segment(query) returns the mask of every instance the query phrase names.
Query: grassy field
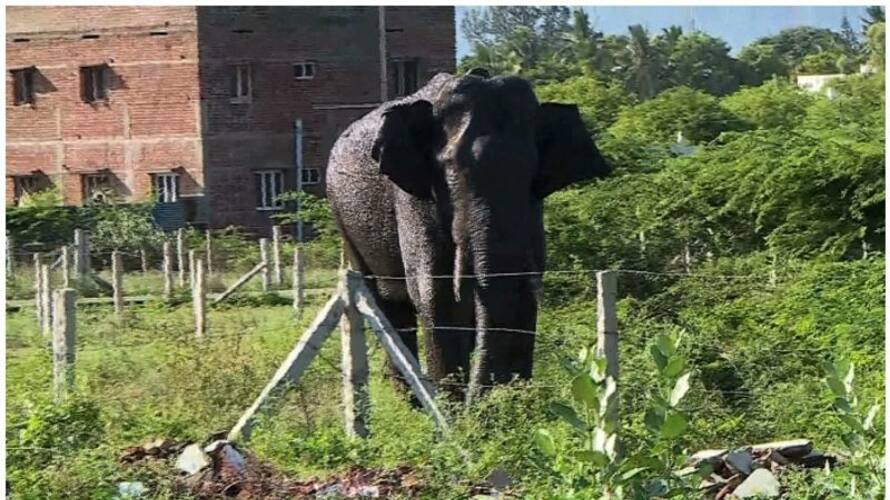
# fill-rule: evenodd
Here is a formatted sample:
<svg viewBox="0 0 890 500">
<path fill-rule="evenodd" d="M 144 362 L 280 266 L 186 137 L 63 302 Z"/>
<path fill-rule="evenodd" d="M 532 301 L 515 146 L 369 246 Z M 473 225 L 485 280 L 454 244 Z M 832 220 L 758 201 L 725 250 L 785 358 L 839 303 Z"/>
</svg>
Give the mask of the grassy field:
<svg viewBox="0 0 890 500">
<path fill-rule="evenodd" d="M 7 467 L 14 498 L 113 498 L 117 481 L 140 480 L 149 486 L 152 498 L 182 498 L 169 464 L 122 465 L 117 461 L 122 449 L 161 437 L 200 441 L 230 428 L 270 377 L 326 297 L 311 296 L 304 315 L 296 320 L 287 301 L 270 297 L 243 297 L 209 312 L 207 338 L 193 338 L 191 305 L 169 306 L 156 302 L 130 308 L 122 319 L 115 321 L 107 306 L 78 308 L 76 396 L 59 407 L 51 403 L 51 352 L 36 328 L 33 308 L 7 314 Z M 831 415 L 831 393 L 823 385 L 820 364 L 844 355 L 857 363 L 857 390 L 863 400 L 883 401 L 883 263 L 878 260 L 810 266 L 788 272 L 774 288 L 765 282 L 621 275 L 618 282 L 624 290 L 648 290 L 620 300 L 622 421 L 627 448 L 647 447 L 642 416 L 655 383 L 648 348 L 657 333 L 683 330 L 682 348 L 694 370 L 692 387 L 685 403 L 692 419 L 680 447 L 687 451 L 801 437 L 812 439 L 818 449 L 834 451 L 841 447 L 842 423 Z M 549 280 L 539 323 L 534 381 L 498 389 L 470 409 L 443 404 L 455 428 L 447 438 L 436 434 L 429 419 L 409 406 L 382 377 L 383 352 L 372 343 L 371 438 L 361 442 L 345 437 L 340 416 L 339 341 L 329 340 L 303 380 L 281 397 L 276 410 L 261 420 L 246 450 L 294 477 L 331 474 L 356 464 L 388 469 L 406 463 L 419 471 L 425 498 L 461 498 L 496 468 L 502 468 L 517 480 L 517 496 L 550 499 L 563 485 L 542 462 L 533 442 L 534 429 L 546 425 L 561 440 L 568 440 L 568 428 L 546 410 L 549 402 L 570 398 L 570 377 L 562 362 L 595 340 L 595 304 L 586 281 L 568 283 L 561 277 Z M 782 478 L 792 498 L 817 497 L 818 483 L 807 473 Z M 332 277 L 333 270 L 313 275 L 319 285 Z M 577 292 L 571 301 L 558 298 L 569 288 Z"/>
</svg>

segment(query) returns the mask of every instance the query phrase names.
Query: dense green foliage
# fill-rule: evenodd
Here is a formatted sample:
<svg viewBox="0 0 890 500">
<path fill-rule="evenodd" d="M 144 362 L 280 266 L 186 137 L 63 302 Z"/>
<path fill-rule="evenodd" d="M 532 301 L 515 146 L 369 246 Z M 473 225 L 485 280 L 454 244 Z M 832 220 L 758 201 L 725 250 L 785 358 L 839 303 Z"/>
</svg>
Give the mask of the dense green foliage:
<svg viewBox="0 0 890 500">
<path fill-rule="evenodd" d="M 575 103 L 615 174 L 553 194 L 544 203 L 549 269 L 570 272 L 545 274 L 532 381 L 499 387 L 468 408 L 442 402 L 453 425 L 450 435 L 434 434 L 431 422 L 381 380 L 383 350 L 372 350 L 371 438 L 349 440 L 339 419 L 339 341 L 327 341 L 305 379 L 281 399 L 280 413 L 262 419 L 248 448 L 278 468 L 300 476 L 334 473 L 355 464 L 383 469 L 407 463 L 417 469 L 424 498 L 463 498 L 496 468 L 517 480 L 512 489 L 522 498 L 646 497 L 674 494 L 691 499 L 696 480 L 676 474 L 689 452 L 800 437 L 843 459 L 834 470 L 783 471 L 779 478 L 787 498 L 880 498 L 883 494 L 885 236 L 884 130 L 883 9 L 869 8 L 863 33 L 798 27 L 752 42 L 734 59 L 721 39 L 673 28 L 654 35 L 635 25 L 624 35 L 597 34 L 584 13 L 561 7 L 494 7 L 471 14 L 463 28 L 476 48 L 461 66 L 485 65 L 499 73 L 520 73 L 536 81 L 540 100 Z M 231 425 L 294 345 L 297 331 L 309 324 L 322 296 L 309 296 L 309 310 L 295 321 L 288 306 L 266 298 L 211 309 L 207 339 L 192 339 L 190 308 L 158 303 L 132 309 L 121 321 L 98 309 L 79 310 L 77 396 L 59 407 L 50 403 L 51 358 L 28 310 L 7 315 L 9 479 L 17 498 L 112 498 L 119 480 L 144 480 L 155 497 L 183 497 L 171 481 L 169 463 L 118 464 L 119 449 L 157 438 L 202 439 Z M 40 205 L 8 211 L 8 223 L 20 241 L 42 241 L 88 221 L 111 245 L 122 245 L 130 224 L 140 228 L 138 212 L 103 212 L 103 217 Z M 620 375 L 617 398 L 591 349 L 597 322 L 590 270 L 619 268 Z M 318 240 L 305 247 L 316 270 L 310 286 L 331 287 L 339 248 L 330 208 L 320 199 L 301 195 L 302 213 L 282 213 L 282 223 L 310 223 Z M 256 243 L 234 228 L 214 234 L 219 269 L 250 268 L 257 259 Z M 802 92 L 788 81 L 795 72 L 809 69 L 850 71 L 853 63 L 868 61 L 878 73 L 848 76 L 831 82 L 832 95 Z M 618 401 L 621 445 L 617 447 L 610 411 Z M 200 249 L 203 234 L 189 231 L 189 245 Z"/>
</svg>

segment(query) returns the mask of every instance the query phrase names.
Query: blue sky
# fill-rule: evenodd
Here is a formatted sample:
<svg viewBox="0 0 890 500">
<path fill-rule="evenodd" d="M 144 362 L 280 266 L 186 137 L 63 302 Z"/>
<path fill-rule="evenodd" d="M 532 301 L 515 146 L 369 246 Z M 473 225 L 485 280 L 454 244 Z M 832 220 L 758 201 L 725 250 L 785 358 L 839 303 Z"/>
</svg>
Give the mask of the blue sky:
<svg viewBox="0 0 890 500">
<path fill-rule="evenodd" d="M 730 46 L 734 55 L 747 43 L 757 38 L 776 33 L 785 28 L 802 25 L 821 27 L 839 30 L 842 18 L 846 14 L 855 31 L 860 31 L 860 17 L 864 14 L 865 6 L 796 6 L 776 7 L 754 6 L 630 6 L 626 7 L 596 6 L 585 7 L 595 25 L 595 30 L 610 34 L 626 33 L 628 25 L 641 24 L 654 32 L 674 24 L 682 26 L 685 32 L 694 28 L 724 39 Z M 460 31 L 460 20 L 472 6 L 457 6 L 456 10 L 458 43 L 458 61 L 471 49 Z"/>
</svg>

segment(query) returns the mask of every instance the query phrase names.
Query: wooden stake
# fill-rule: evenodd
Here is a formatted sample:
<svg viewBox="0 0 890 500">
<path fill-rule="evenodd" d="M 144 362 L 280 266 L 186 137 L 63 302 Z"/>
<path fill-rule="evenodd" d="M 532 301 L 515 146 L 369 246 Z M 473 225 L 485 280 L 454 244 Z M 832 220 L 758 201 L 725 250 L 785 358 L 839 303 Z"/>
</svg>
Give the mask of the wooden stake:
<svg viewBox="0 0 890 500">
<path fill-rule="evenodd" d="M 292 274 L 293 300 L 293 308 L 296 315 L 301 314 L 304 302 L 304 266 L 301 247 L 297 245 L 294 250 Z"/>
<path fill-rule="evenodd" d="M 53 392 L 55 402 L 59 402 L 73 389 L 75 380 L 76 334 L 76 310 L 75 306 L 76 294 L 74 289 L 56 289 L 53 295 L 55 313 L 53 324 Z"/>
<path fill-rule="evenodd" d="M 357 308 L 355 292 L 363 278 L 360 273 L 349 271 L 342 271 L 342 279 L 347 281 L 347 292 L 343 296 L 345 308 L 341 323 L 341 365 L 343 380 L 343 400 L 345 431 L 348 436 L 366 438 L 368 434 L 367 424 L 369 419 L 368 380 L 369 371 L 366 340 L 364 330 L 364 318 Z"/>
<path fill-rule="evenodd" d="M 205 231 L 205 240 L 206 268 L 208 276 L 212 275 L 213 271 L 212 243 L 211 236 L 211 232 L 209 229 Z"/>
<path fill-rule="evenodd" d="M 47 337 L 51 334 L 52 324 L 52 302 L 50 276 L 50 266 L 47 264 L 42 264 L 40 270 L 41 277 L 40 278 L 41 287 L 40 292 L 41 310 L 42 314 L 41 327 L 42 334 Z"/>
<path fill-rule="evenodd" d="M 163 243 L 163 263 L 164 285 L 164 296 L 165 300 L 171 300 L 173 284 L 172 269 L 172 254 L 171 243 L 166 240 Z"/>
<path fill-rule="evenodd" d="M 597 350 L 600 355 L 605 357 L 607 361 L 607 375 L 612 376 L 617 383 L 619 372 L 618 347 L 618 330 L 616 308 L 617 282 L 617 273 L 613 271 L 600 271 L 596 273 L 597 289 Z"/>
<path fill-rule="evenodd" d="M 267 238 L 262 238 L 259 240 L 261 261 L 267 265 L 263 268 L 262 281 L 262 292 L 268 292 L 269 290 L 271 275 L 269 261 L 269 242 Z"/>
<path fill-rule="evenodd" d="M 213 303 L 216 304 L 222 301 L 242 286 L 251 278 L 264 269 L 266 266 L 266 262 L 261 262 L 241 277 L 231 286 L 221 294 L 217 296 Z"/>
<path fill-rule="evenodd" d="M 273 271 L 273 283 L 279 288 L 283 282 L 283 277 L 281 261 L 281 226 L 276 225 L 271 229 L 273 230 L 272 249 Z"/>
<path fill-rule="evenodd" d="M 62 284 L 62 288 L 69 288 L 70 266 L 70 251 L 68 246 L 65 245 L 60 248 L 62 261 L 61 262 Z"/>
<path fill-rule="evenodd" d="M 327 303 L 287 357 L 253 403 L 240 418 L 228 435 L 228 440 L 235 441 L 241 438 L 249 439 L 256 415 L 272 394 L 280 389 L 284 382 L 297 383 L 305 370 L 317 354 L 320 346 L 336 326 L 343 311 L 344 306 L 340 290 Z"/>
<path fill-rule="evenodd" d="M 193 307 L 195 319 L 195 333 L 196 337 L 203 337 L 206 332 L 206 317 L 205 304 L 206 294 L 204 279 L 204 274 L 203 261 L 197 258 L 194 262 L 194 279 L 192 283 L 192 289 Z"/>
<path fill-rule="evenodd" d="M 184 229 L 181 228 L 177 230 L 176 240 L 177 248 L 177 259 L 179 278 L 179 287 L 181 288 L 185 286 L 185 264 L 184 233 Z"/>
<path fill-rule="evenodd" d="M 112 253 L 112 276 L 113 298 L 113 306 L 115 315 L 119 317 L 123 311 L 123 299 L 124 295 L 123 288 L 123 269 L 121 255 L 116 249 Z"/>
</svg>

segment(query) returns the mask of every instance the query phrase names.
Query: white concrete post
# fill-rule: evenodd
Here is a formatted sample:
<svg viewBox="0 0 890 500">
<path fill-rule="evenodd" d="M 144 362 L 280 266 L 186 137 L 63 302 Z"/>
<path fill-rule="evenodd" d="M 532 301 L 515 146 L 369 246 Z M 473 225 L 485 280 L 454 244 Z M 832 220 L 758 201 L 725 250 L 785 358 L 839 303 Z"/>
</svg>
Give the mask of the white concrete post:
<svg viewBox="0 0 890 500">
<path fill-rule="evenodd" d="M 50 267 L 48 264 L 42 264 L 40 268 L 40 281 L 41 287 L 39 295 L 40 295 L 42 317 L 41 324 L 41 331 L 44 336 L 48 336 L 51 334 L 52 322 L 52 300 L 51 296 Z"/>
<path fill-rule="evenodd" d="M 181 288 L 185 286 L 185 260 L 184 237 L 184 229 L 181 228 L 177 230 L 176 240 L 177 248 L 177 259 L 179 278 L 179 287 Z"/>
<path fill-rule="evenodd" d="M 206 309 L 205 311 L 206 293 L 204 279 L 204 269 L 202 259 L 195 259 L 194 264 L 194 279 L 192 282 L 192 288 L 193 308 L 195 320 L 195 333 L 196 337 L 203 337 L 206 332 Z"/>
<path fill-rule="evenodd" d="M 61 401 L 67 393 L 73 389 L 75 380 L 76 334 L 76 310 L 75 306 L 76 296 L 75 289 L 56 289 L 53 295 L 55 313 L 53 324 L 53 389 L 54 399 L 57 403 Z"/>
<path fill-rule="evenodd" d="M 116 249 L 112 253 L 112 276 L 113 298 L 113 307 L 115 315 L 119 318 L 123 311 L 123 299 L 124 295 L 123 286 L 123 267 L 120 253 Z"/>
<path fill-rule="evenodd" d="M 301 247 L 297 245 L 294 250 L 292 274 L 293 300 L 293 307 L 295 314 L 299 315 L 302 310 L 304 302 L 304 264 Z"/>
<path fill-rule="evenodd" d="M 367 424 L 369 420 L 368 382 L 369 370 L 366 339 L 364 329 L 364 318 L 357 308 L 356 292 L 362 277 L 359 273 L 346 271 L 347 289 L 343 295 L 345 309 L 341 322 L 341 367 L 343 380 L 342 393 L 345 429 L 347 436 L 367 438 L 368 432 Z"/>
<path fill-rule="evenodd" d="M 169 300 L 172 296 L 173 280 L 172 250 L 170 242 L 165 240 L 163 243 L 163 264 L 164 286 L 164 296 L 165 300 Z"/>
<path fill-rule="evenodd" d="M 268 292 L 269 290 L 271 277 L 269 257 L 269 242 L 267 238 L 261 238 L 259 241 L 261 261 L 266 264 L 262 271 L 262 292 Z"/>
<path fill-rule="evenodd" d="M 70 251 L 68 246 L 65 245 L 60 248 L 61 254 L 61 261 L 62 283 L 62 288 L 69 288 L 70 266 Z"/>
<path fill-rule="evenodd" d="M 283 278 L 281 260 L 281 226 L 276 225 L 271 229 L 273 230 L 272 247 L 273 273 L 273 283 L 279 288 L 283 282 Z"/>
</svg>

